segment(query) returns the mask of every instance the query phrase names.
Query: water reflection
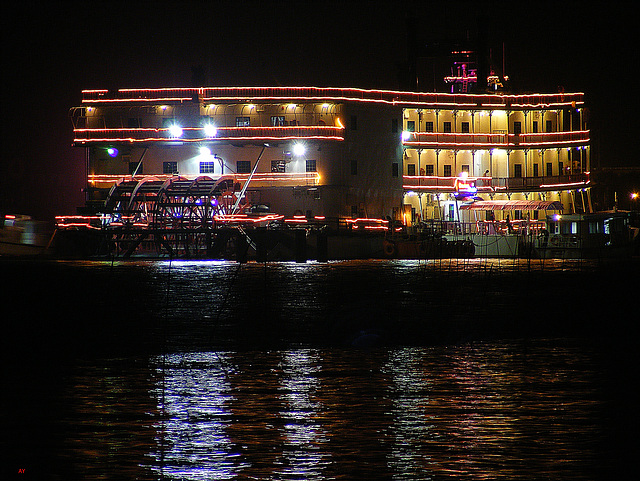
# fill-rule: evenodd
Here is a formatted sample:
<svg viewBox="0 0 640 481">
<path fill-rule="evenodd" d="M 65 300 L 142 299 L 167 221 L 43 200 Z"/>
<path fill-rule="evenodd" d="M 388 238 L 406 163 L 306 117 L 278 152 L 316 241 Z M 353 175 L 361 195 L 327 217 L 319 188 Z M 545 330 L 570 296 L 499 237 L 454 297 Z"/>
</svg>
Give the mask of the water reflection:
<svg viewBox="0 0 640 481">
<path fill-rule="evenodd" d="M 598 413 L 602 407 L 595 384 L 599 376 L 591 358 L 579 348 L 514 343 L 470 345 L 452 348 L 404 348 L 374 351 L 300 349 L 265 352 L 215 352 L 187 353 L 153 358 L 156 383 L 153 392 L 157 400 L 156 441 L 148 468 L 165 479 L 340 479 L 353 476 L 363 479 L 437 479 L 451 475 L 471 479 L 530 479 L 533 474 L 552 479 L 587 479 L 599 461 L 598 441 L 603 432 Z"/>
<path fill-rule="evenodd" d="M 284 352 L 282 356 L 280 395 L 283 405 L 280 415 L 284 423 L 282 430 L 284 440 L 282 465 L 275 472 L 277 479 L 301 479 L 317 480 L 326 479 L 322 472 L 330 461 L 330 453 L 326 452 L 327 435 L 318 419 L 323 407 L 316 397 L 317 391 L 321 388 L 318 375 L 321 370 L 319 353 L 314 350 L 303 349 Z"/>
<path fill-rule="evenodd" d="M 242 466 L 235 462 L 238 455 L 227 432 L 227 427 L 232 421 L 230 406 L 232 398 L 229 374 L 233 369 L 226 353 L 184 353 L 154 358 L 159 382 L 155 389 L 160 418 L 156 426 L 158 434 L 156 449 L 149 453 L 153 460 L 152 470 L 162 477 L 189 480 L 214 479 L 233 479 Z"/>
<path fill-rule="evenodd" d="M 392 379 L 385 396 L 390 399 L 392 408 L 390 414 L 394 417 L 388 433 L 392 441 L 390 451 L 387 456 L 387 463 L 394 474 L 393 479 L 429 479 L 429 473 L 427 466 L 431 459 L 431 454 L 425 448 L 430 439 L 434 437 L 432 433 L 433 425 L 427 410 L 430 386 L 426 378 L 429 374 L 424 365 L 425 353 L 422 349 L 412 348 L 391 351 L 382 370 Z"/>
</svg>

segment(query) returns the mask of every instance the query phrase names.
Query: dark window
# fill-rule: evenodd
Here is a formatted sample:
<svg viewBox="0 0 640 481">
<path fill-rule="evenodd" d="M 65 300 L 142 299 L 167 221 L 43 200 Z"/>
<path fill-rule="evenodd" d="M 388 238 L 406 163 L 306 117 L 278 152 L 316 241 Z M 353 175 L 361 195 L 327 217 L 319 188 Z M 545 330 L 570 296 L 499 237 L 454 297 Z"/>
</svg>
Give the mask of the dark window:
<svg viewBox="0 0 640 481">
<path fill-rule="evenodd" d="M 286 169 L 286 162 L 283 160 L 272 160 L 271 163 L 271 172 L 276 173 L 285 173 Z"/>
<path fill-rule="evenodd" d="M 452 173 L 452 166 L 449 164 L 445 164 L 443 167 L 443 175 L 446 177 L 451 177 Z"/>
<path fill-rule="evenodd" d="M 462 122 L 461 125 L 461 132 L 464 133 L 469 133 L 470 131 L 470 126 L 469 122 Z"/>
<path fill-rule="evenodd" d="M 550 120 L 547 120 L 545 126 L 546 124 L 546 132 L 552 132 L 553 124 L 554 123 Z"/>
<path fill-rule="evenodd" d="M 285 117 L 283 116 L 271 116 L 271 126 L 284 126 L 285 124 Z"/>
<path fill-rule="evenodd" d="M 251 161 L 237 161 L 236 164 L 236 172 L 239 173 L 250 173 L 251 171 Z"/>
<path fill-rule="evenodd" d="M 250 117 L 236 117 L 236 127 L 246 127 L 250 126 Z"/>
<path fill-rule="evenodd" d="M 514 121 L 513 129 L 513 133 L 516 135 L 520 135 L 522 133 L 522 129 L 521 122 L 519 121 Z"/>
<path fill-rule="evenodd" d="M 546 163 L 546 175 L 548 176 L 552 176 L 553 174 L 552 163 Z"/>
<path fill-rule="evenodd" d="M 559 175 L 564 175 L 564 167 L 563 162 L 558 162 L 558 169 Z"/>
<path fill-rule="evenodd" d="M 177 162 L 173 161 L 169 161 L 167 162 L 163 162 L 163 174 L 176 174 L 178 171 L 177 166 Z"/>
<path fill-rule="evenodd" d="M 350 118 L 350 130 L 357 130 L 357 116 L 353 115 Z"/>
<path fill-rule="evenodd" d="M 533 121 L 532 124 L 532 132 L 534 133 L 538 133 L 538 121 Z"/>
<path fill-rule="evenodd" d="M 351 162 L 351 175 L 357 175 L 357 161 L 356 159 L 352 159 Z"/>
<path fill-rule="evenodd" d="M 391 132 L 393 133 L 397 133 L 398 131 L 398 119 L 392 119 L 391 122 Z"/>
<path fill-rule="evenodd" d="M 407 122 L 407 126 L 406 130 L 410 132 L 414 132 L 415 130 L 415 121 L 411 120 L 408 120 Z"/>
<path fill-rule="evenodd" d="M 407 175 L 410 176 L 415 176 L 416 174 L 416 164 L 408 164 L 407 167 Z"/>
<path fill-rule="evenodd" d="M 316 160 L 306 160 L 306 172 L 315 172 L 317 171 L 316 166 Z"/>
<path fill-rule="evenodd" d="M 537 164 L 533 164 L 533 175 L 534 177 L 538 177 L 539 175 L 539 164 L 535 163 Z"/>
<path fill-rule="evenodd" d="M 443 123 L 443 132 L 446 133 L 451 133 L 452 131 L 452 126 L 451 122 L 447 121 Z"/>
<path fill-rule="evenodd" d="M 216 164 L 212 161 L 201 161 L 199 165 L 199 171 L 201 174 L 214 173 L 215 165 Z"/>
<path fill-rule="evenodd" d="M 470 166 L 467 164 L 463 164 L 462 167 L 462 172 L 464 172 L 469 173 L 470 169 Z"/>
<path fill-rule="evenodd" d="M 522 164 L 515 164 L 514 167 L 514 177 L 519 178 L 523 177 L 522 176 Z"/>
<path fill-rule="evenodd" d="M 399 164 L 397 163 L 392 163 L 392 177 L 398 177 L 399 175 Z"/>
<path fill-rule="evenodd" d="M 425 132 L 433 132 L 434 130 L 434 125 L 432 121 L 426 121 L 425 124 Z"/>
<path fill-rule="evenodd" d="M 433 176 L 434 174 L 434 166 L 431 164 L 429 164 L 425 166 L 425 175 L 429 176 Z"/>
</svg>

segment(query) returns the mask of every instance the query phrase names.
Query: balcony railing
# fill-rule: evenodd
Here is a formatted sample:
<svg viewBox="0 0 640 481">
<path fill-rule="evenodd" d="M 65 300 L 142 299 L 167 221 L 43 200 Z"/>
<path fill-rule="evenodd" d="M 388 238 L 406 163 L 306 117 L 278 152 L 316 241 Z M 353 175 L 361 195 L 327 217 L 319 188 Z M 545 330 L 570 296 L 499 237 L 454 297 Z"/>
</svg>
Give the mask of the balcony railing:
<svg viewBox="0 0 640 481">
<path fill-rule="evenodd" d="M 515 148 L 527 149 L 532 148 L 564 148 L 588 145 L 590 131 L 573 131 L 563 132 L 518 134 L 496 133 L 491 134 L 483 133 L 446 133 L 424 132 L 411 132 L 405 133 L 403 143 L 404 147 L 425 148 L 479 150 Z"/>
<path fill-rule="evenodd" d="M 193 100 L 206 101 L 238 101 L 257 100 L 280 101 L 298 100 L 309 101 L 353 101 L 387 103 L 404 107 L 427 108 L 510 109 L 548 109 L 581 106 L 584 102 L 584 93 L 562 93 L 523 95 L 426 93 L 384 90 L 372 90 L 353 88 L 283 87 L 204 87 L 200 88 L 123 89 L 117 90 L 83 90 L 83 104 L 93 104 L 98 103 L 111 104 L 135 102 L 139 103 L 160 102 L 184 102 Z"/>
<path fill-rule="evenodd" d="M 590 186 L 589 172 L 557 176 L 521 177 L 467 177 L 463 182 L 476 186 L 478 193 L 542 191 L 573 190 Z M 408 190 L 414 190 L 423 192 L 444 193 L 456 193 L 460 181 L 460 177 L 420 176 L 403 176 L 403 189 Z"/>
<path fill-rule="evenodd" d="M 102 129 L 74 129 L 74 142 L 80 144 L 91 142 L 122 142 L 129 143 L 171 141 L 192 142 L 215 141 L 261 141 L 299 139 L 344 140 L 344 128 L 331 126 L 278 126 L 274 127 L 223 127 L 217 128 L 214 136 L 207 136 L 202 128 L 183 128 L 181 136 L 177 136 L 168 128 Z"/>
</svg>

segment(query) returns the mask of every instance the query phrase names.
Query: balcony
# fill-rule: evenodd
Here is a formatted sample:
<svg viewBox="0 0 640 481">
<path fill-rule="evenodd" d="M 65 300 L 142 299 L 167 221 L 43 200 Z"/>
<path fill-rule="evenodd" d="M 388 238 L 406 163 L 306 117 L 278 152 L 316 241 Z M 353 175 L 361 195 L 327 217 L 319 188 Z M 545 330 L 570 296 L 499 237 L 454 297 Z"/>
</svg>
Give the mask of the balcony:
<svg viewBox="0 0 640 481">
<path fill-rule="evenodd" d="M 403 145 L 410 148 L 433 149 L 467 150 L 514 149 L 540 149 L 565 148 L 585 146 L 589 144 L 589 137 L 590 131 L 576 131 L 541 133 L 513 134 L 501 133 L 446 133 L 424 132 L 405 132 L 403 139 Z"/>
<path fill-rule="evenodd" d="M 202 128 L 183 128 L 181 136 L 176 136 L 169 128 L 99 129 L 74 129 L 74 144 L 79 145 L 90 143 L 110 142 L 131 143 L 178 142 L 231 141 L 246 142 L 263 142 L 283 140 L 304 139 L 330 140 L 339 141 L 344 140 L 344 128 L 332 126 L 279 126 L 275 127 L 220 127 L 216 129 L 215 136 L 207 136 Z"/>
<path fill-rule="evenodd" d="M 589 172 L 575 174 L 556 176 L 526 177 L 468 177 L 463 181 L 467 184 L 473 183 L 477 189 L 478 193 L 500 193 L 571 190 L 583 188 L 590 186 Z M 403 189 L 408 190 L 437 193 L 453 193 L 458 191 L 459 177 L 424 176 L 403 176 Z"/>
</svg>

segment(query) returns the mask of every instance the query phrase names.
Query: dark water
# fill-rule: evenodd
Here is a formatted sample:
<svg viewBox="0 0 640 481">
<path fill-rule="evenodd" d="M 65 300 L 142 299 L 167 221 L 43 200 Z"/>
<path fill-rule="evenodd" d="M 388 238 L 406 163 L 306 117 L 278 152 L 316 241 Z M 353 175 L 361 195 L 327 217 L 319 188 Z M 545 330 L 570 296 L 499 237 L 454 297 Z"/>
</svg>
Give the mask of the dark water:
<svg viewBox="0 0 640 481">
<path fill-rule="evenodd" d="M 464 261 L 360 261 L 325 263 L 238 264 L 226 262 L 1 262 L 3 321 L 3 471 L 12 479 L 381 479 L 541 479 L 568 480 L 614 479 L 625 474 L 636 451 L 638 420 L 633 392 L 637 379 L 638 265 L 632 262 L 609 264 L 599 262 L 470 260 Z"/>
</svg>

